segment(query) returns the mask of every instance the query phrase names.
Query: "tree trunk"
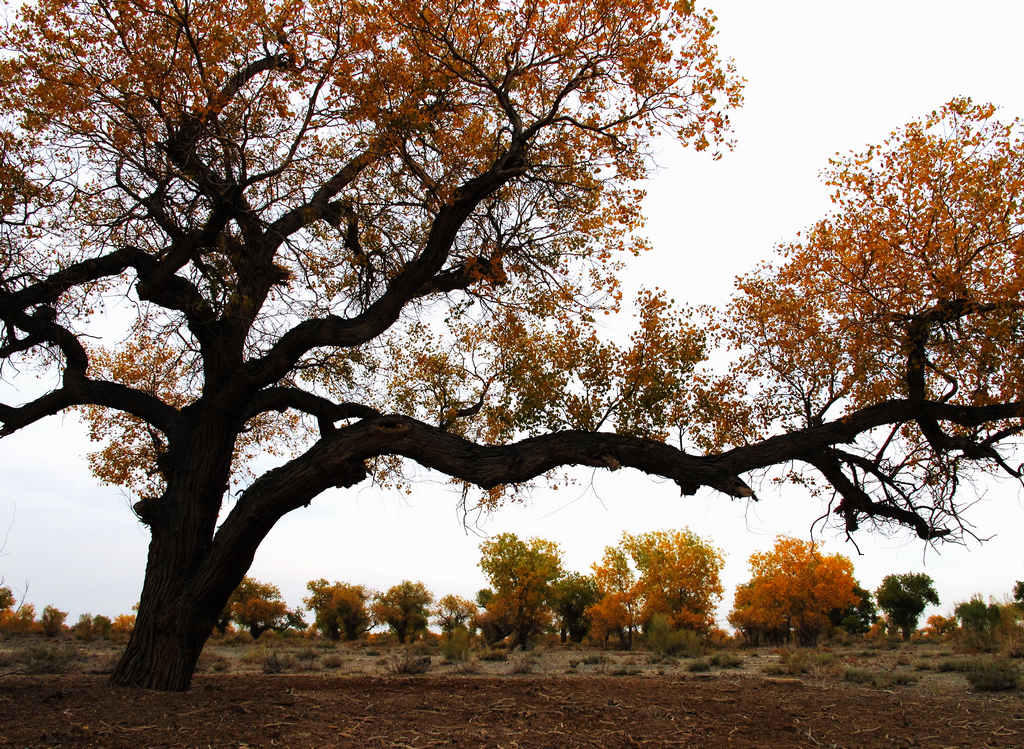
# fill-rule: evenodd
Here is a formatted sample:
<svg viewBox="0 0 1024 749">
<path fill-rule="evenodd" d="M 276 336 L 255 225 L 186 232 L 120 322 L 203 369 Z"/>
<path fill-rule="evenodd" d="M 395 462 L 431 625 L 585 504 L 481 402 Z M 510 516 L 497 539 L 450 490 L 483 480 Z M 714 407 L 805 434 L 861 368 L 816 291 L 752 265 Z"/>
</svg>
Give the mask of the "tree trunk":
<svg viewBox="0 0 1024 749">
<path fill-rule="evenodd" d="M 221 422 L 190 430 L 190 447 L 178 453 L 172 449 L 166 456 L 167 489 L 160 498 L 143 500 L 134 507 L 141 520 L 150 527 L 151 536 L 145 576 L 136 622 L 128 644 L 111 677 L 113 684 L 180 692 L 188 688 L 200 654 L 230 596 L 251 564 L 252 556 L 245 548 L 226 554 L 214 554 L 214 532 L 221 501 L 228 481 L 233 440 L 224 436 L 233 433 Z"/>
<path fill-rule="evenodd" d="M 170 561 L 180 556 L 164 550 L 168 543 L 184 548 L 188 540 L 169 538 L 157 539 L 156 534 L 151 542 L 145 580 L 137 618 L 128 644 L 111 677 L 112 682 L 117 685 L 172 691 L 188 690 L 200 654 L 230 593 L 226 594 L 223 601 L 202 601 L 197 598 L 190 582 L 177 565 Z"/>
</svg>

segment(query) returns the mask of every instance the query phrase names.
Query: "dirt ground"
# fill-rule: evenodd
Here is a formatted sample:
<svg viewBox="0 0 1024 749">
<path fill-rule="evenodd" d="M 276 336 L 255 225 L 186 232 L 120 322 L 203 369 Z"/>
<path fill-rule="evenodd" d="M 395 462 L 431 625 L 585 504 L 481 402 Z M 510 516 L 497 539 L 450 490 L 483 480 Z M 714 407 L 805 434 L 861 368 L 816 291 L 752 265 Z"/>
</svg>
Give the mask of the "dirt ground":
<svg viewBox="0 0 1024 749">
<path fill-rule="evenodd" d="M 703 747 L 1007 747 L 1024 745 L 1024 711 L 1019 697 L 949 696 L 740 675 L 692 676 L 668 679 L 655 677 L 477 676 L 353 677 L 326 675 L 201 675 L 187 694 L 166 694 L 110 688 L 103 676 L 11 676 L 0 685 L 0 745 L 14 747 L 262 747 L 396 746 L 595 747 L 658 746 Z"/>
<path fill-rule="evenodd" d="M 317 747 L 356 746 L 623 747 L 627 746 L 738 747 L 1024 747 L 1024 697 L 1020 691 L 984 693 L 972 690 L 963 675 L 948 667 L 961 656 L 938 646 L 869 649 L 862 646 L 791 653 L 769 649 L 707 654 L 701 658 L 666 658 L 647 653 L 553 647 L 493 660 L 475 656 L 464 662 L 449 662 L 439 654 L 384 648 L 287 643 L 208 647 L 190 692 L 174 694 L 112 688 L 106 680 L 119 646 L 111 643 L 19 643 L 8 640 L 0 646 L 0 711 L 0 747 Z M 419 662 L 428 670 L 420 675 L 400 675 L 401 666 Z"/>
</svg>

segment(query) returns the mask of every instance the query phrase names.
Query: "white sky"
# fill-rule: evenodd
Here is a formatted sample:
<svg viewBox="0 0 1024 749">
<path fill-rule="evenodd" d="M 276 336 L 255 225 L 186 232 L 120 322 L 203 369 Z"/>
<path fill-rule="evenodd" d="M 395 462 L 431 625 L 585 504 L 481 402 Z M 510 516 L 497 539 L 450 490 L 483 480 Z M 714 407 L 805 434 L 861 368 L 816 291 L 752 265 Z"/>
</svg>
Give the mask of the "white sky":
<svg viewBox="0 0 1024 749">
<path fill-rule="evenodd" d="M 961 94 L 999 105 L 1005 119 L 1024 114 L 1024 52 L 1018 36 L 1024 27 L 1024 4 L 1015 0 L 958 2 L 896 0 L 848 2 L 723 0 L 712 4 L 719 16 L 720 46 L 748 80 L 743 108 L 733 115 L 738 147 L 718 162 L 662 143 L 647 208 L 653 251 L 631 264 L 626 285 L 657 284 L 690 303 L 724 303 L 735 278 L 829 209 L 826 192 L 816 177 L 831 155 L 881 141 L 889 131 Z M 0 578 L 38 607 L 52 604 L 69 611 L 72 622 L 84 611 L 113 615 L 130 611 L 141 587 L 149 532 L 131 514 L 129 497 L 117 489 L 99 486 L 86 469 L 84 429 L 73 416 L 57 417 L 0 441 L 0 537 L 9 528 L 0 563 Z M 480 536 L 465 532 L 456 510 L 457 496 L 438 476 L 426 476 L 410 497 L 364 487 L 328 492 L 278 524 L 259 551 L 249 574 L 278 585 L 291 606 L 300 604 L 306 580 L 322 577 L 362 583 L 381 590 L 405 578 L 422 580 L 439 596 L 452 592 L 471 597 L 485 582 L 477 566 Z M 793 489 L 760 488 L 761 502 L 749 505 L 703 490 L 696 497 L 680 498 L 674 483 L 653 481 L 635 472 L 586 472 L 576 488 L 537 491 L 525 504 L 504 508 L 477 524 L 481 535 L 510 531 L 561 543 L 568 568 L 584 571 L 623 533 L 688 526 L 724 550 L 726 594 L 719 611 L 721 622 L 732 603 L 732 586 L 749 578 L 746 562 L 752 552 L 770 548 L 777 533 L 804 537 L 824 506 Z M 852 556 L 861 585 L 873 590 L 889 572 L 924 571 L 935 579 L 945 613 L 974 593 L 1003 598 L 1023 574 L 1019 537 L 1024 517 L 1024 494 L 1017 485 L 1002 483 L 984 487 L 985 498 L 968 515 L 987 543 L 930 550 L 906 534 L 892 539 L 859 535 L 862 556 L 833 532 L 825 532 L 825 550 Z M 0 395 L 8 403 L 19 399 L 4 386 Z M 15 383 L 27 392 L 40 386 L 26 380 Z"/>
</svg>

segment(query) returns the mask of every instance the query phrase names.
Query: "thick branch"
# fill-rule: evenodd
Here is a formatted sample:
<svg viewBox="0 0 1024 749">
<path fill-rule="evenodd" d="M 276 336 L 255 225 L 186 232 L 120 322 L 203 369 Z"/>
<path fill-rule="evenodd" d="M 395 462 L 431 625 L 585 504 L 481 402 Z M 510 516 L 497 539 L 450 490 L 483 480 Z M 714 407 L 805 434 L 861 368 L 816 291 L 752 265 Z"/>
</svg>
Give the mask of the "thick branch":
<svg viewBox="0 0 1024 749">
<path fill-rule="evenodd" d="M 178 411 L 153 396 L 118 383 L 84 378 L 72 379 L 62 387 L 16 408 L 0 403 L 0 420 L 3 424 L 0 437 L 5 437 L 33 423 L 70 407 L 89 405 L 103 406 L 126 412 L 147 422 L 166 434 L 171 434 L 176 428 L 180 418 Z"/>
<path fill-rule="evenodd" d="M 316 417 L 322 435 L 335 431 L 334 422 L 356 418 L 367 418 L 379 416 L 379 412 L 365 405 L 354 403 L 335 403 L 323 397 L 292 387 L 277 386 L 262 390 L 250 401 L 246 419 L 250 419 L 259 414 L 269 411 L 284 412 L 290 408 Z"/>
</svg>

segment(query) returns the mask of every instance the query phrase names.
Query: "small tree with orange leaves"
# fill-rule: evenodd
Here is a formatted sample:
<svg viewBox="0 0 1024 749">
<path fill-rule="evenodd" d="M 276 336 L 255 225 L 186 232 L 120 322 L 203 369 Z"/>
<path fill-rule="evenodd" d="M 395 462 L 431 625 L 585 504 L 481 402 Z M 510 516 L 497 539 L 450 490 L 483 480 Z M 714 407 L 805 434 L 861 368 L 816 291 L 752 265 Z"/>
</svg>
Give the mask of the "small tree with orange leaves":
<svg viewBox="0 0 1024 749">
<path fill-rule="evenodd" d="M 852 562 L 840 554 L 822 555 L 815 544 L 779 535 L 772 550 L 753 554 L 749 561 L 752 577 L 749 582 L 738 587 L 733 610 L 728 620 L 752 642 L 777 642 L 793 639 L 804 645 L 814 644 L 819 636 L 831 627 L 830 614 L 833 610 L 846 608 L 858 602 Z"/>
<path fill-rule="evenodd" d="M 602 562 L 594 565 L 594 576 L 602 597 L 589 611 L 596 633 L 606 641 L 609 634 L 617 634 L 623 647 L 631 649 L 634 635 L 654 614 L 664 614 L 671 628 L 707 631 L 714 624 L 713 609 L 723 590 L 719 575 L 724 562 L 721 553 L 691 531 L 685 529 L 678 531 L 654 532 L 636 535 L 624 533 L 618 545 L 606 547 Z"/>
<path fill-rule="evenodd" d="M 233 621 L 249 631 L 254 640 L 267 630 L 282 627 L 287 613 L 287 607 L 277 586 L 259 581 L 246 576 L 232 594 L 218 621 L 218 626 L 223 633 L 229 621 Z"/>
<path fill-rule="evenodd" d="M 587 610 L 592 622 L 593 635 L 606 644 L 611 633 L 617 635 L 621 648 L 631 649 L 634 635 L 641 625 L 642 600 L 635 571 L 630 565 L 627 552 L 620 546 L 606 546 L 601 562 L 593 565 L 594 578 L 601 598 Z"/>
</svg>

